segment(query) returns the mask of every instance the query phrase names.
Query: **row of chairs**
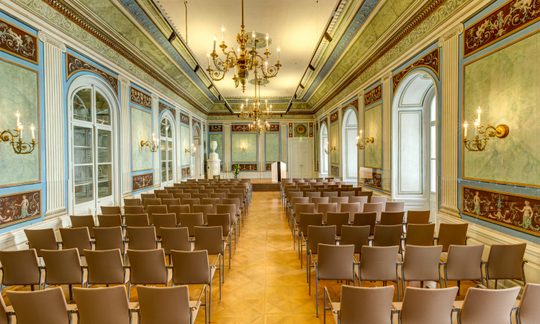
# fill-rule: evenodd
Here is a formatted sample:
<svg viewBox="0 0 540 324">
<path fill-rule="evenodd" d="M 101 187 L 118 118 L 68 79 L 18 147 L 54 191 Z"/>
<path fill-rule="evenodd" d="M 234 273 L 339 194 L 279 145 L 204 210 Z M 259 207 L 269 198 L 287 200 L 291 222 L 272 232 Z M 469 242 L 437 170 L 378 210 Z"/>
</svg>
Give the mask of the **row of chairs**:
<svg viewBox="0 0 540 324">
<path fill-rule="evenodd" d="M 456 301 L 457 287 L 434 289 L 423 289 L 411 287 L 406 288 L 403 302 L 393 302 L 394 289 L 392 286 L 367 288 L 349 286 L 345 285 L 341 287 L 340 302 L 333 302 L 325 286 L 324 324 L 326 322 L 326 310 L 331 312 L 336 323 L 368 323 L 389 324 L 393 323 L 393 315 L 397 313 L 397 321 L 401 324 L 413 324 L 426 323 L 449 324 L 454 323 L 454 313 L 457 323 L 463 324 L 505 324 L 515 322 L 521 324 L 537 324 L 540 318 L 540 284 L 527 284 L 521 300 L 516 300 L 521 287 L 497 290 L 476 288 L 470 288 L 463 301 Z"/>
<path fill-rule="evenodd" d="M 14 316 L 17 324 L 71 324 L 75 316 L 78 323 L 104 323 L 127 324 L 132 323 L 133 313 L 137 313 L 137 323 L 141 324 L 164 323 L 193 324 L 198 314 L 200 307 L 204 305 L 202 301 L 202 293 L 194 300 L 190 300 L 189 289 L 186 285 L 171 287 L 153 287 L 137 286 L 138 303 L 130 303 L 126 294 L 126 289 L 122 286 L 95 288 L 74 288 L 74 294 L 75 304 L 67 304 L 62 289 L 58 287 L 32 292 L 8 291 L 7 295 L 13 305 L 8 307 L 0 297 L 0 324 L 10 323 Z"/>
</svg>

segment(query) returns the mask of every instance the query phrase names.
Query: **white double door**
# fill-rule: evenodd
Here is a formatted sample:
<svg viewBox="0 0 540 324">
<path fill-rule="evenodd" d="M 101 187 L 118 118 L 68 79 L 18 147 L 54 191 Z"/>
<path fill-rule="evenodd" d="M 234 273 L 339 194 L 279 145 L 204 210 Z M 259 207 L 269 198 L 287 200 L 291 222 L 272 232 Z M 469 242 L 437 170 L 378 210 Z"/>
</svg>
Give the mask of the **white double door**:
<svg viewBox="0 0 540 324">
<path fill-rule="evenodd" d="M 308 178 L 313 176 L 313 140 L 304 138 L 289 138 L 288 145 L 288 177 L 295 178 Z"/>
</svg>

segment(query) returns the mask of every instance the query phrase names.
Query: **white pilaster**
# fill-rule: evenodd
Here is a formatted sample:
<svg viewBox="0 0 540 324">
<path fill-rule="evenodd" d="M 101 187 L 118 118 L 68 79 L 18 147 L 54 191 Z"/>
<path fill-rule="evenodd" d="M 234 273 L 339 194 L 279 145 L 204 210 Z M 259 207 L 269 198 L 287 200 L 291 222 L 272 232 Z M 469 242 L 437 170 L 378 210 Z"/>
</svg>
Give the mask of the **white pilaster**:
<svg viewBox="0 0 540 324">
<path fill-rule="evenodd" d="M 358 121 L 357 119 L 358 127 L 358 132 L 363 129 L 363 134 L 365 134 L 364 115 L 364 107 L 365 109 L 364 100 L 364 90 L 360 91 L 357 98 L 358 98 Z M 365 150 L 362 150 L 358 149 L 358 154 L 357 159 L 358 163 L 357 172 L 358 177 L 357 178 L 357 184 L 360 185 L 363 183 L 361 176 L 360 168 L 364 166 Z"/>
<path fill-rule="evenodd" d="M 383 190 L 390 192 L 391 190 L 391 182 L 392 176 L 391 163 L 392 159 L 391 152 L 391 131 L 392 93 L 392 73 L 390 72 L 384 76 L 382 80 L 383 111 L 382 133 L 383 137 L 382 141 L 383 147 L 383 177 L 382 182 Z"/>
<path fill-rule="evenodd" d="M 121 139 L 120 137 L 122 167 L 120 168 L 122 173 L 121 177 L 122 181 L 122 187 L 121 191 L 123 196 L 129 195 L 131 188 L 131 175 L 130 177 L 132 155 L 131 157 L 131 135 L 130 131 L 131 125 L 130 111 L 129 107 L 130 101 L 130 83 L 129 79 L 123 76 L 119 76 L 120 90 L 120 129 Z"/>
<path fill-rule="evenodd" d="M 154 133 L 156 140 L 159 145 L 160 139 L 160 131 L 159 108 L 159 97 L 154 94 L 151 95 L 152 101 L 152 114 L 153 118 L 152 133 Z M 159 154 L 160 152 L 159 149 L 153 153 L 154 179 L 154 187 L 161 187 L 160 159 Z"/>
<path fill-rule="evenodd" d="M 65 44 L 47 33 L 39 31 L 39 39 L 44 43 L 44 80 L 45 94 L 44 98 L 45 110 L 45 124 L 40 127 L 46 127 L 45 137 L 46 149 L 45 155 L 47 180 L 46 184 L 47 192 L 47 197 L 46 206 L 47 214 L 55 214 L 61 212 L 66 209 L 66 201 L 65 190 L 66 186 L 65 173 L 65 139 L 64 107 L 63 80 L 63 54 L 66 50 Z"/>
<path fill-rule="evenodd" d="M 175 137 L 176 149 L 175 153 L 176 157 L 176 163 L 174 167 L 176 171 L 175 182 L 180 182 L 182 178 L 182 172 L 181 168 L 182 160 L 182 153 L 184 149 L 182 146 L 181 131 L 180 115 L 180 111 L 176 108 L 175 121 L 175 133 L 174 131 Z"/>
<path fill-rule="evenodd" d="M 223 150 L 223 155 L 222 159 L 224 162 L 224 173 L 225 173 L 224 177 L 228 176 L 230 172 L 232 167 L 231 146 L 232 145 L 231 140 L 231 124 L 229 123 L 224 123 L 223 126 L 224 145 Z"/>
<path fill-rule="evenodd" d="M 439 40 L 439 45 L 442 50 L 442 80 L 441 78 L 442 89 L 440 125 L 441 129 L 441 197 L 440 210 L 453 215 L 458 215 L 457 189 L 458 169 L 458 140 L 460 127 L 458 118 L 459 108 L 459 36 L 463 31 L 463 25 L 460 24 L 451 30 Z"/>
</svg>

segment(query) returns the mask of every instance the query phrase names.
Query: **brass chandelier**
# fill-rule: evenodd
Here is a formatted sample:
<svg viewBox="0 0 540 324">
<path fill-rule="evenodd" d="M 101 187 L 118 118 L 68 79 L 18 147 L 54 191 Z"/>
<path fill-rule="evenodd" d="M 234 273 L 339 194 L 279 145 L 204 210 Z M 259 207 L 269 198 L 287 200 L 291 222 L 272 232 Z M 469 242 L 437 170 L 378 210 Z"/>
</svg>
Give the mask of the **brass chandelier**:
<svg viewBox="0 0 540 324">
<path fill-rule="evenodd" d="M 261 99 L 260 90 L 261 84 L 263 80 L 258 78 L 256 71 L 255 74 L 254 84 L 255 94 L 253 99 L 250 104 L 249 99 L 245 99 L 245 104 L 241 103 L 239 117 L 246 119 L 252 120 L 249 126 L 250 131 L 255 131 L 259 133 L 266 130 L 266 131 L 270 129 L 270 125 L 266 118 L 270 117 L 272 109 L 272 105 L 268 105 L 268 100 L 266 99 L 264 103 L 264 107 L 261 107 Z"/>
<path fill-rule="evenodd" d="M 245 92 L 246 86 L 246 80 L 248 79 L 250 71 L 255 73 L 258 71 L 263 78 L 267 79 L 275 77 L 282 66 L 279 59 L 280 49 L 277 47 L 277 62 L 273 65 L 269 65 L 269 59 L 271 55 L 269 48 L 270 39 L 268 34 L 263 38 L 259 34 L 254 31 L 250 34 L 245 32 L 244 17 L 244 0 L 241 0 L 241 10 L 242 20 L 240 32 L 236 35 L 237 48 L 230 48 L 225 44 L 224 37 L 225 30 L 222 26 L 222 40 L 219 47 L 225 57 L 221 59 L 216 51 L 216 39 L 214 36 L 213 51 L 207 55 L 208 59 L 208 66 L 207 70 L 210 76 L 214 81 L 218 81 L 222 80 L 228 71 L 234 69 L 235 73 L 233 77 L 236 87 L 242 85 L 242 91 Z M 264 53 L 259 54 L 256 48 L 265 48 Z"/>
</svg>

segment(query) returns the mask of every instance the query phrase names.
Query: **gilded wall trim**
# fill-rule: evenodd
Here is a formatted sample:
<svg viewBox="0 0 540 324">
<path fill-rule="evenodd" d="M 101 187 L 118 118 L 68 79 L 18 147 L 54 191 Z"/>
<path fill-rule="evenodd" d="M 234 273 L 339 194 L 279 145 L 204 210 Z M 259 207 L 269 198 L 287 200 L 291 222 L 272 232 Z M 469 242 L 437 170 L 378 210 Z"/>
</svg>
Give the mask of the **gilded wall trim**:
<svg viewBox="0 0 540 324">
<path fill-rule="evenodd" d="M 66 58 L 66 64 L 67 74 L 66 79 L 68 79 L 74 74 L 81 71 L 86 71 L 94 73 L 104 78 L 107 83 L 114 89 L 115 93 L 118 93 L 118 89 L 119 87 L 117 78 L 99 68 L 92 64 L 69 53 L 67 53 Z"/>
<path fill-rule="evenodd" d="M 365 107 L 382 100 L 382 85 L 379 85 L 364 94 L 364 105 Z"/>
<path fill-rule="evenodd" d="M 232 125 L 231 126 L 231 131 L 234 132 L 252 132 L 252 131 L 249 124 L 234 124 Z"/>
<path fill-rule="evenodd" d="M 392 83 L 393 89 L 397 89 L 398 85 L 409 72 L 414 69 L 420 67 L 424 67 L 429 69 L 433 71 L 438 78 L 440 75 L 440 53 L 438 48 L 437 48 L 419 59 L 396 74 L 392 77 Z"/>
<path fill-rule="evenodd" d="M 498 8 L 473 25 L 466 29 L 464 35 L 464 56 L 466 57 L 478 51 L 503 38 L 504 38 L 533 23 L 540 20 L 540 0 L 512 0 Z"/>
<path fill-rule="evenodd" d="M 149 95 L 133 87 L 131 87 L 130 96 L 130 101 L 143 107 L 150 109 L 152 109 L 152 97 Z"/>
<path fill-rule="evenodd" d="M 1 19 L 0 20 L 0 50 L 1 50 L 33 63 L 38 64 L 38 46 L 37 37 L 30 34 Z"/>
<path fill-rule="evenodd" d="M 540 200 L 536 197 L 532 197 L 512 194 L 495 191 L 464 186 L 462 189 L 462 210 L 463 214 L 480 219 L 529 234 L 540 237 Z"/>
<path fill-rule="evenodd" d="M 223 132 L 223 125 L 221 124 L 209 124 L 209 132 L 214 132 L 219 133 Z"/>
<path fill-rule="evenodd" d="M 333 123 L 338 121 L 339 117 L 339 111 L 336 111 L 330 114 L 330 123 Z"/>
</svg>

